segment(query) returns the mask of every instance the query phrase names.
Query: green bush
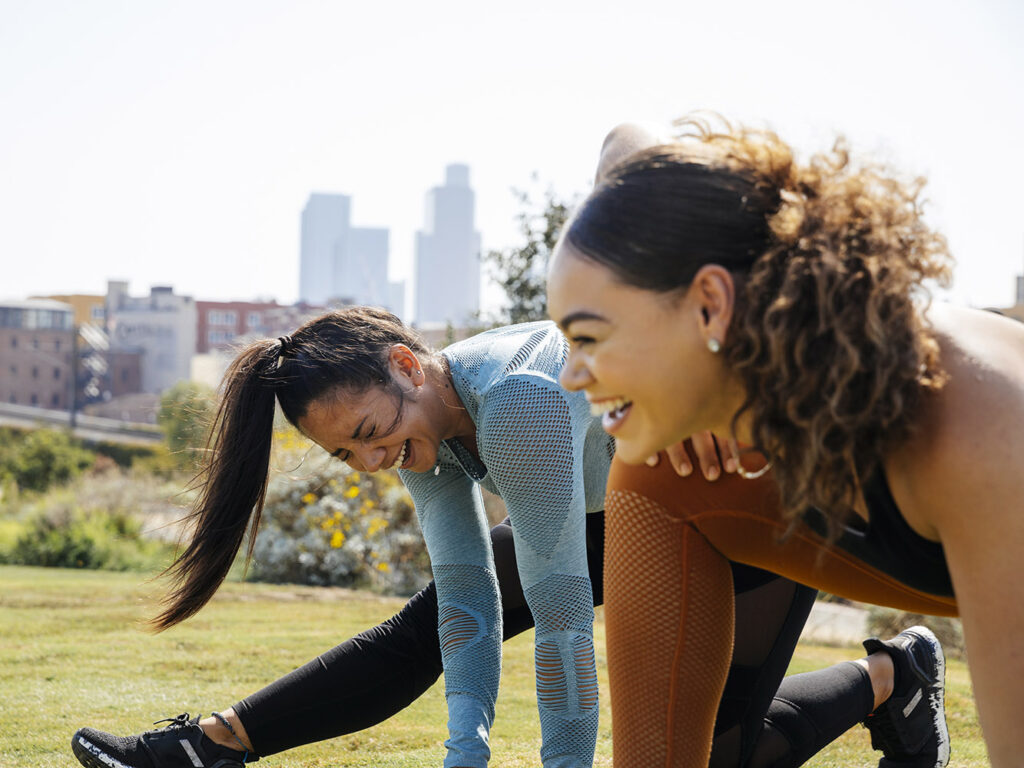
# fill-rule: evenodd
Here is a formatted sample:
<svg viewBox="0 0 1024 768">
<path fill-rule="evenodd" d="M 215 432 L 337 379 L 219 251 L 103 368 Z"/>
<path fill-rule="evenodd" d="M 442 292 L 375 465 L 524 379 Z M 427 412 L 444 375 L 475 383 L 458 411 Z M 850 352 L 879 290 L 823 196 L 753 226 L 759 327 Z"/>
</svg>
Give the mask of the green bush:
<svg viewBox="0 0 1024 768">
<path fill-rule="evenodd" d="M 164 447 L 160 444 L 155 444 L 151 446 L 143 445 L 130 445 L 103 440 L 86 442 L 87 447 L 99 455 L 108 457 L 118 466 L 122 468 L 131 468 L 136 462 L 149 460 Z"/>
<path fill-rule="evenodd" d="M 182 381 L 165 391 L 162 396 L 157 422 L 164 434 L 171 454 L 183 469 L 196 469 L 204 447 L 208 430 L 215 413 L 216 403 L 216 392 L 209 387 L 196 382 Z"/>
<path fill-rule="evenodd" d="M 87 450 L 66 431 L 39 429 L 26 432 L 6 429 L 0 441 L 0 478 L 11 478 L 21 490 L 43 492 L 55 485 L 68 482 L 94 463 L 95 454 Z"/>
<path fill-rule="evenodd" d="M 58 508 L 38 512 L 22 523 L 20 532 L 9 551 L 0 553 L 0 560 L 10 564 L 73 568 L 117 570 L 151 570 L 161 567 L 167 559 L 169 549 L 167 545 L 141 538 L 141 525 L 136 519 L 122 512 L 109 513 L 65 508 Z"/>
<path fill-rule="evenodd" d="M 318 450 L 290 427 L 277 432 L 275 442 L 275 465 L 293 470 L 272 472 L 259 532 L 255 541 L 249 579 L 258 581 L 367 588 L 390 594 L 413 594 L 430 580 L 430 565 L 411 500 L 396 472 L 359 473 L 319 452 L 323 461 L 306 461 L 307 453 Z"/>
<path fill-rule="evenodd" d="M 867 623 L 869 633 L 887 640 L 910 626 L 921 625 L 928 627 L 935 635 L 942 645 L 946 656 L 962 660 L 966 660 L 966 650 L 960 621 L 954 618 L 929 616 L 876 606 L 869 607 Z"/>
</svg>

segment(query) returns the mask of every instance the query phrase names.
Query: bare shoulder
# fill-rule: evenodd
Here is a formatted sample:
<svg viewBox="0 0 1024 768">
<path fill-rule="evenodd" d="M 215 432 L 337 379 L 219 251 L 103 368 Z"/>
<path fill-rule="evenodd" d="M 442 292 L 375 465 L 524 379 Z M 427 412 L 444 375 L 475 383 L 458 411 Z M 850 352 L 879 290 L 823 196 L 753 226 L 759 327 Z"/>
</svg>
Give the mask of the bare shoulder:
<svg viewBox="0 0 1024 768">
<path fill-rule="evenodd" d="M 922 521 L 917 530 L 954 530 L 963 522 L 963 509 L 978 508 L 979 494 L 993 499 L 1012 489 L 1020 499 L 1024 494 L 1024 384 L 1024 324 L 986 311 L 935 304 L 929 314 L 941 351 L 941 363 L 950 378 L 941 391 L 926 397 L 914 436 L 886 460 L 886 467 L 901 490 L 896 495 L 906 497 L 906 517 L 913 525 L 915 516 Z"/>
</svg>

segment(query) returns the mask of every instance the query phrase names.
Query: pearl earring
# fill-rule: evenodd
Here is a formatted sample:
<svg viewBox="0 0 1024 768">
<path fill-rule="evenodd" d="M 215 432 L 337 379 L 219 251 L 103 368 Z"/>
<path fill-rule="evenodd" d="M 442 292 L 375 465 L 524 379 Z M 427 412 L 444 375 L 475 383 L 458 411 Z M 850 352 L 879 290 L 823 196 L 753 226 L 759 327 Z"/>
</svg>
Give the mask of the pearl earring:
<svg viewBox="0 0 1024 768">
<path fill-rule="evenodd" d="M 707 346 L 708 350 L 714 354 L 720 353 L 721 346 L 720 342 L 714 338 L 709 338 L 707 342 Z"/>
</svg>

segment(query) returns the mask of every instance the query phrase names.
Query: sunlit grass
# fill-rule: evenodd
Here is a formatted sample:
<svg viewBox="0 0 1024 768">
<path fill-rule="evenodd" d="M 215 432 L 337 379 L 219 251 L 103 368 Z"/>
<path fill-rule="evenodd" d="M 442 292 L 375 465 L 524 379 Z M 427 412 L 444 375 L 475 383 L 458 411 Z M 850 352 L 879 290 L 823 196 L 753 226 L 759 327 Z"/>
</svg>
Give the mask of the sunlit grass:
<svg viewBox="0 0 1024 768">
<path fill-rule="evenodd" d="M 140 622 L 154 612 L 155 585 L 140 584 L 139 574 L 10 567 L 0 567 L 0 767 L 9 768 L 77 766 L 68 746 L 72 733 L 84 724 L 127 735 L 147 729 L 152 721 L 187 711 L 193 714 L 224 708 L 346 638 L 395 613 L 403 601 L 341 590 L 229 583 L 206 609 L 188 623 L 156 636 L 140 631 Z M 412 768 L 441 764 L 446 719 L 441 685 L 435 685 L 426 695 L 388 722 L 368 730 L 265 758 L 259 765 L 293 768 L 318 766 Z M 533 689 L 531 632 L 505 644 L 503 681 L 492 745 L 494 766 L 515 768 L 538 765 L 539 731 Z M 954 742 L 953 766 L 987 766 L 965 664 L 950 661 L 947 675 L 949 720 Z M 866 730 L 854 728 L 809 763 L 813 766 L 876 767 L 879 755 L 871 750 Z M 600 620 L 595 631 L 603 700 L 597 766 L 611 766 L 611 744 L 603 632 Z M 859 650 L 800 646 L 791 671 L 805 671 L 859 656 Z"/>
</svg>

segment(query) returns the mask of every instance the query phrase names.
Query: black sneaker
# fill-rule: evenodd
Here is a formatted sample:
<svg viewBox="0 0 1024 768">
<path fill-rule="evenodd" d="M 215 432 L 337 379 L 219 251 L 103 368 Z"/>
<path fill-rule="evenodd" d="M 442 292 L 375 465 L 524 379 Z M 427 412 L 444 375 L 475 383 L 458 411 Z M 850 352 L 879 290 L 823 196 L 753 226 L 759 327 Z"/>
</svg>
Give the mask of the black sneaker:
<svg viewBox="0 0 1024 768">
<path fill-rule="evenodd" d="M 198 724 L 199 717 L 191 719 L 187 713 L 159 721 L 153 725 L 168 722 L 168 726 L 136 736 L 120 737 L 90 728 L 77 730 L 72 739 L 72 749 L 79 762 L 87 768 L 241 768 L 243 763 L 254 762 L 259 758 L 245 752 L 224 747 L 209 739 Z"/>
<path fill-rule="evenodd" d="M 943 768 L 949 763 L 950 747 L 944 708 L 944 684 L 945 662 L 940 643 L 930 630 L 922 626 L 913 626 L 885 643 L 877 638 L 866 639 L 863 644 L 869 654 L 884 650 L 890 655 L 896 668 L 899 685 L 890 698 L 867 717 L 863 724 L 870 730 L 872 747 L 883 752 L 884 757 L 879 761 L 879 768 Z"/>
</svg>

